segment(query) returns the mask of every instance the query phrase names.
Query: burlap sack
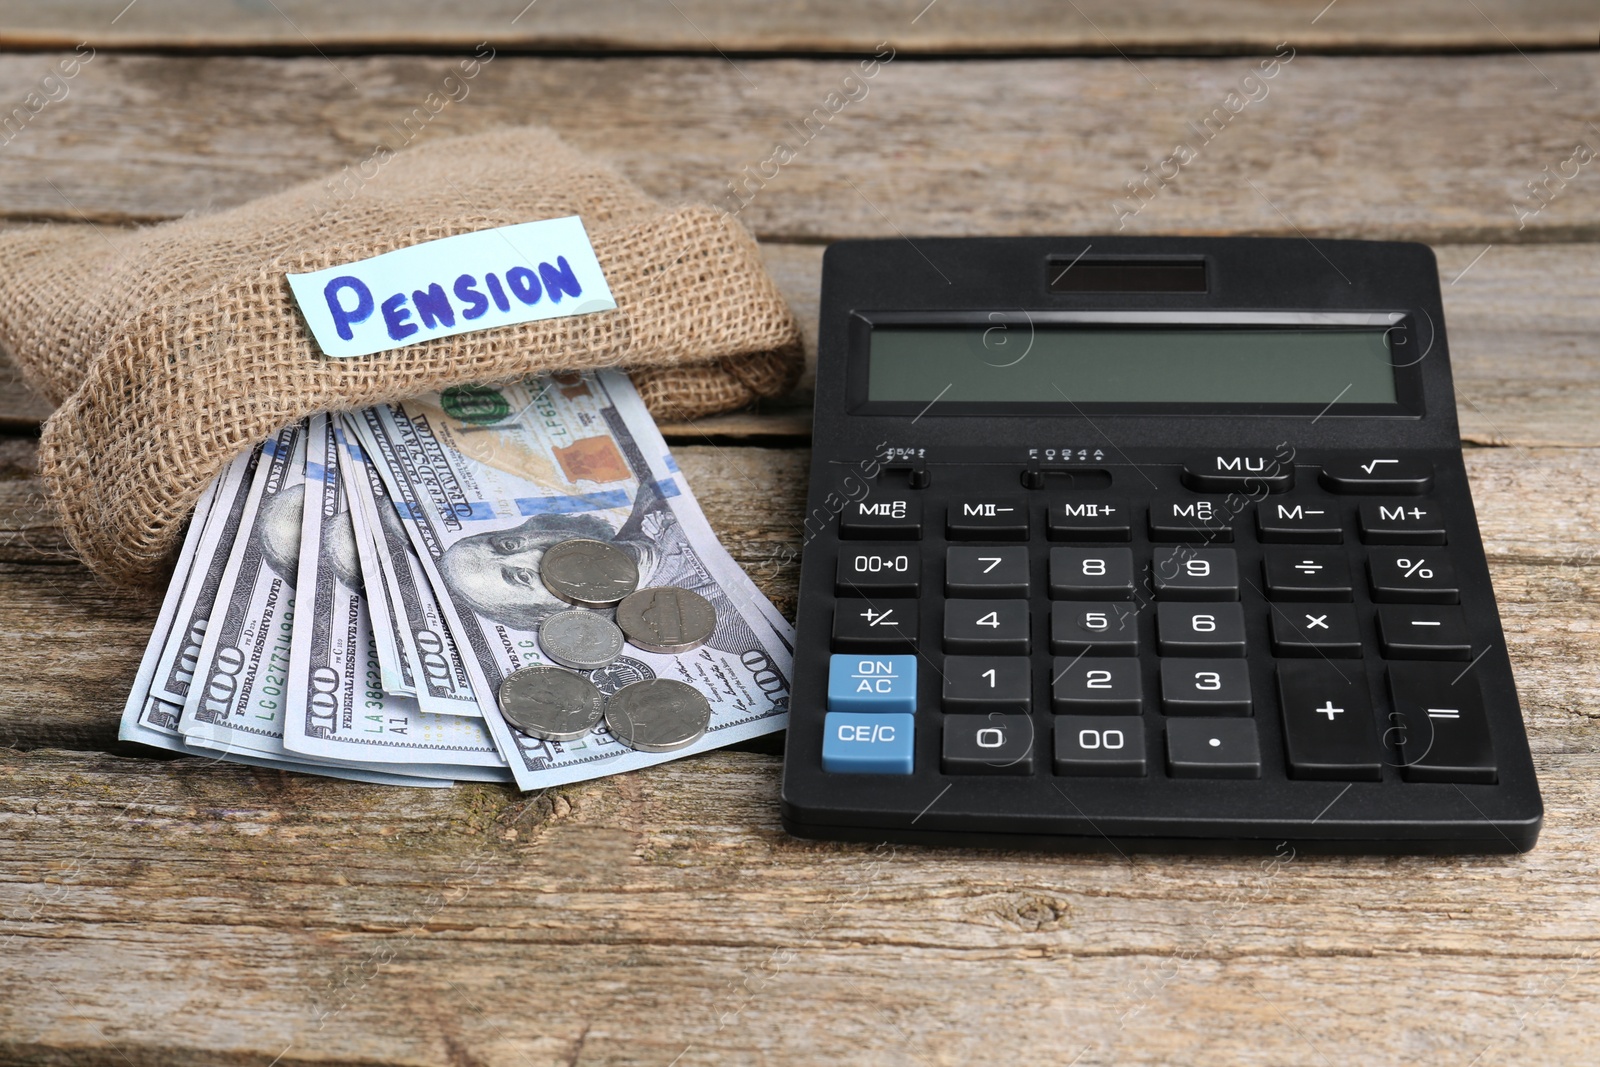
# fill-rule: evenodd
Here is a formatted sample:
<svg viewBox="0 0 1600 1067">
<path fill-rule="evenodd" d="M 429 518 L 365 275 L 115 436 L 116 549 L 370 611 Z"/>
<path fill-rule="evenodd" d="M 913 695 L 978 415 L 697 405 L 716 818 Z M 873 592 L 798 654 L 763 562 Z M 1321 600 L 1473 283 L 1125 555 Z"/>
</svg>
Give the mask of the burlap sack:
<svg viewBox="0 0 1600 1067">
<path fill-rule="evenodd" d="M 73 547 L 96 572 L 118 583 L 159 580 L 186 516 L 207 482 L 239 451 L 309 412 L 357 408 L 467 383 L 494 383 L 533 372 L 625 366 L 658 419 L 687 418 L 732 408 L 790 389 L 801 368 L 797 326 L 761 263 L 755 242 L 736 220 L 706 206 L 664 207 L 607 169 L 585 158 L 545 129 L 515 129 L 424 145 L 221 213 L 184 219 L 131 233 L 107 233 L 88 227 L 46 227 L 0 236 L 0 338 L 29 384 L 60 407 L 43 428 L 42 474 Z M 359 359 L 323 357 L 296 309 L 285 278 L 458 233 L 575 214 L 583 218 L 618 309 L 457 335 Z"/>
</svg>

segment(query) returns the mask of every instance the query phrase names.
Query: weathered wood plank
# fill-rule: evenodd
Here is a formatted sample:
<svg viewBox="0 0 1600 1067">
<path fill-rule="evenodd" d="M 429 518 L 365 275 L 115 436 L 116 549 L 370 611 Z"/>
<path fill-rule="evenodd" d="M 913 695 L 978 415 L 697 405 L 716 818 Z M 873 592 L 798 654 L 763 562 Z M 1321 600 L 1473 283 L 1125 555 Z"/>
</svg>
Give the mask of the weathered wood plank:
<svg viewBox="0 0 1600 1067">
<path fill-rule="evenodd" d="M 1476 16 L 1445 0 L 1396 5 L 1374 0 L 1347 0 L 1319 13 L 1319 5 L 1273 3 L 1269 0 L 1214 0 L 1200 5 L 1172 0 L 1079 0 L 1074 11 L 1037 0 L 1009 0 L 981 5 L 894 0 L 812 2 L 802 10 L 755 1 L 676 0 L 673 4 L 596 3 L 591 0 L 452 4 L 448 8 L 418 0 L 365 5 L 357 12 L 308 0 L 222 6 L 197 0 L 128 5 L 124 0 L 58 0 L 48 5 L 9 0 L 0 5 L 0 48 L 71 47 L 86 38 L 105 49 L 289 51 L 334 50 L 433 51 L 467 48 L 487 39 L 500 48 L 548 51 L 831 52 L 861 50 L 887 38 L 914 52 L 1109 53 L 1113 51 L 1199 53 L 1270 47 L 1291 38 L 1307 50 L 1492 50 L 1594 47 L 1593 10 L 1580 0 L 1544 0 L 1538 3 L 1480 0 Z"/>
<path fill-rule="evenodd" d="M 1519 221 L 1515 207 L 1529 182 L 1561 169 L 1579 140 L 1596 141 L 1591 104 L 1600 92 L 1600 52 L 1386 58 L 1298 56 L 1253 90 L 1260 99 L 1231 116 L 1224 104 L 1258 65 L 1255 58 L 1122 60 L 894 61 L 850 89 L 855 61 L 693 58 L 555 59 L 500 56 L 453 92 L 467 96 L 415 121 L 428 138 L 532 121 L 548 122 L 577 145 L 613 162 L 655 195 L 730 204 L 734 181 L 750 199 L 739 215 L 763 236 L 816 242 L 841 236 L 1085 232 L 1234 232 L 1417 238 L 1443 243 L 1590 238 L 1600 235 L 1600 183 L 1586 167 L 1537 214 Z M 46 105 L 12 136 L 0 156 L 5 218 L 149 220 L 230 205 L 367 160 L 378 143 L 402 149 L 410 135 L 401 127 L 457 67 L 446 57 L 175 58 L 106 54 L 81 67 L 65 99 Z M 54 55 L 0 55 L 0 101 L 23 101 L 49 71 Z M 1131 219 L 1116 206 L 1186 138 L 1197 155 Z M 795 152 L 789 163 L 758 173 L 781 141 Z M 1209 143 L 1192 132 L 1220 108 Z"/>
<path fill-rule="evenodd" d="M 1551 751 L 1588 744 L 1592 718 L 1600 718 L 1600 604 L 1600 449 L 1468 449 L 1467 460 L 1511 656 L 1536 746 Z M 119 713 L 158 606 L 156 594 L 108 589 L 79 567 L 58 562 L 65 544 L 38 504 L 36 483 L 19 478 L 0 481 L 0 491 L 34 503 L 18 505 L 0 494 L 0 559 L 0 609 L 0 641 L 7 650 L 7 683 L 0 687 L 0 741 L 19 747 L 112 748 Z M 674 452 L 723 543 L 783 613 L 793 618 L 808 452 L 804 450 L 683 445 Z M 5 442 L 12 470 L 26 467 L 25 442 Z"/>
<path fill-rule="evenodd" d="M 1600 369 L 1600 307 L 1592 297 L 1600 288 L 1600 244 L 1510 246 L 1443 245 L 1437 247 L 1464 440 L 1483 444 L 1600 446 L 1600 397 L 1592 387 Z M 814 374 L 822 247 L 768 242 L 763 247 L 764 260 L 799 321 L 807 354 L 807 369 L 796 390 L 787 397 L 761 404 L 757 410 L 661 427 L 673 444 L 704 444 L 709 440 L 795 441 L 809 436 Z M 0 354 L 0 430 L 33 430 L 48 406 L 7 376 L 8 368 Z"/>
<path fill-rule="evenodd" d="M 778 761 L 768 755 L 721 753 L 524 798 L 493 786 L 413 793 L 238 768 L 42 751 L 0 754 L 0 936 L 0 1057 L 10 1062 L 167 1064 L 365 1063 L 542 1064 L 1037 1062 L 1044 1041 L 1054 1062 L 1102 1063 L 1583 1062 L 1600 1016 L 1594 818 L 1600 802 L 1600 763 L 1590 750 L 1543 753 L 1537 761 L 1551 815 L 1540 847 L 1520 857 L 1283 860 L 1040 855 L 817 844 L 787 838 L 777 824 Z"/>
</svg>

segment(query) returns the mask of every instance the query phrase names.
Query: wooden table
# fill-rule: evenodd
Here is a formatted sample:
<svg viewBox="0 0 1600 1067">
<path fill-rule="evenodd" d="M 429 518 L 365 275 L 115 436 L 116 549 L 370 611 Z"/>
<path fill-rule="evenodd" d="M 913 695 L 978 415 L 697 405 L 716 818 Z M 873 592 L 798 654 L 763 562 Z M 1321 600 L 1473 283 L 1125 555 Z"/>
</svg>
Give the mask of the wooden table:
<svg viewBox="0 0 1600 1067">
<path fill-rule="evenodd" d="M 116 720 L 157 607 L 153 596 L 107 588 L 67 557 L 36 480 L 36 427 L 48 409 L 0 370 L 0 1058 L 44 1064 L 262 1064 L 1141 1063 L 1593 1063 L 1600 1020 L 1600 769 L 1594 718 L 1600 705 L 1600 162 L 1534 201 L 1526 188 L 1600 136 L 1600 16 L 1591 0 L 1097 2 L 818 0 L 796 19 L 783 4 L 540 0 L 458 7 L 407 0 L 355 16 L 307 0 L 241 4 L 0 1 L 0 112 L 13 107 L 80 40 L 97 51 L 58 100 L 0 148 L 0 220 L 121 227 L 229 205 L 364 158 L 482 40 L 496 50 L 467 97 L 430 118 L 424 138 L 543 121 L 666 199 L 719 201 L 882 41 L 895 57 L 742 212 L 812 339 L 822 245 L 861 235 L 1108 232 L 1117 228 L 1112 202 L 1283 41 L 1294 59 L 1172 185 L 1127 220 L 1126 233 L 1248 233 L 1426 239 L 1439 249 L 1467 459 L 1548 811 L 1541 844 L 1528 855 L 1449 859 L 1072 857 L 821 844 L 789 839 L 777 824 L 778 756 L 731 751 L 526 797 L 504 788 L 387 789 L 118 750 Z M 765 409 L 669 428 L 678 457 L 726 545 L 792 614 L 804 475 L 809 397 L 806 387 Z"/>
</svg>

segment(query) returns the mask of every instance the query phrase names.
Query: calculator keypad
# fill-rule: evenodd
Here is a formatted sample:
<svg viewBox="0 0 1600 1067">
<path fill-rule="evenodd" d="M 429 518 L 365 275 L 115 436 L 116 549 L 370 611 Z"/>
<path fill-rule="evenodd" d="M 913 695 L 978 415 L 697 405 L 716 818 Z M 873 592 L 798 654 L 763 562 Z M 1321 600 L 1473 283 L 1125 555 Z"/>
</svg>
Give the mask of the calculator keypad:
<svg viewBox="0 0 1600 1067">
<path fill-rule="evenodd" d="M 1032 495 L 939 497 L 900 490 L 869 494 L 840 512 L 824 767 L 836 773 L 913 774 L 912 752 L 937 754 L 938 774 L 1151 779 L 1259 778 L 1268 764 L 1291 778 L 1351 782 L 1494 782 L 1498 769 L 1477 680 L 1457 678 L 1475 654 L 1440 506 L 1424 495 L 1434 487 L 1432 464 L 1374 458 L 1324 463 L 1296 482 L 1292 466 L 1252 499 L 1216 495 L 1232 485 L 1230 471 L 1181 467 L 1176 490 L 1152 490 L 1143 501 L 1094 490 L 1068 495 L 1047 478 Z M 1271 737 L 1282 755 L 1263 754 L 1263 717 L 1271 715 Z M 924 510 L 944 524 L 926 536 Z M 917 728 L 937 735 L 915 742 Z"/>
</svg>

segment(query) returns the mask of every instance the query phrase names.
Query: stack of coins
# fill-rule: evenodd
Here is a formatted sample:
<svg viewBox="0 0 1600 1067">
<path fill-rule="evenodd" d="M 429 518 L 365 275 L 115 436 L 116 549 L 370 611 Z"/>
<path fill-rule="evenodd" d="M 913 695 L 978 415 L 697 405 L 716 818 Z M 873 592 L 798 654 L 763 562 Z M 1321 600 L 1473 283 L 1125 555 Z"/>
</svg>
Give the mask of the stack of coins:
<svg viewBox="0 0 1600 1067">
<path fill-rule="evenodd" d="M 626 641 L 645 651 L 665 655 L 683 654 L 705 644 L 715 632 L 717 619 L 713 604 L 693 591 L 673 586 L 638 589 L 638 567 L 627 553 L 610 543 L 589 539 L 572 539 L 553 546 L 542 555 L 540 578 L 552 594 L 575 608 L 548 616 L 537 634 L 541 649 L 558 667 L 535 665 L 516 670 L 503 681 L 499 693 L 500 710 L 509 723 L 530 736 L 549 741 L 574 741 L 586 735 L 603 719 L 617 741 L 642 752 L 668 752 L 691 745 L 705 733 L 710 721 L 710 703 L 700 691 L 682 681 L 654 678 L 625 685 L 608 699 L 590 680 L 575 672 L 605 668 L 620 656 Z M 597 610 L 615 606 L 615 622 Z"/>
</svg>

